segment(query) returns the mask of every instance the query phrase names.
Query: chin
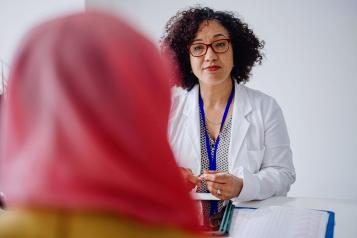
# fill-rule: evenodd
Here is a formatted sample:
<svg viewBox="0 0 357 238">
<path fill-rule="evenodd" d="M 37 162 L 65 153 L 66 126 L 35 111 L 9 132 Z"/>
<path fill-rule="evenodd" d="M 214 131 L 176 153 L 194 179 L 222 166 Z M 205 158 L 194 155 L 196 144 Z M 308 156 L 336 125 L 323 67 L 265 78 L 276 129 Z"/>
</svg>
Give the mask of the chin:
<svg viewBox="0 0 357 238">
<path fill-rule="evenodd" d="M 213 86 L 218 85 L 223 83 L 228 79 L 221 79 L 210 77 L 211 78 L 200 79 L 199 82 L 203 84 Z"/>
</svg>

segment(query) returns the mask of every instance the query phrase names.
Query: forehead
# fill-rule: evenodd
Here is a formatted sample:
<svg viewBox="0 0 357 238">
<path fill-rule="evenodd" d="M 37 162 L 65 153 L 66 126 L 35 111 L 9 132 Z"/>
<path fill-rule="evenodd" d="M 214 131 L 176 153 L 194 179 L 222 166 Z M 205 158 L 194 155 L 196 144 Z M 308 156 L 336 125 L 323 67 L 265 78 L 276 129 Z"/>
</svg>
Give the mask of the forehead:
<svg viewBox="0 0 357 238">
<path fill-rule="evenodd" d="M 199 28 L 196 34 L 194 39 L 197 40 L 208 40 L 213 38 L 217 38 L 221 36 L 228 38 L 229 36 L 229 34 L 226 28 L 219 22 L 215 20 L 206 20 L 200 23 Z"/>
</svg>

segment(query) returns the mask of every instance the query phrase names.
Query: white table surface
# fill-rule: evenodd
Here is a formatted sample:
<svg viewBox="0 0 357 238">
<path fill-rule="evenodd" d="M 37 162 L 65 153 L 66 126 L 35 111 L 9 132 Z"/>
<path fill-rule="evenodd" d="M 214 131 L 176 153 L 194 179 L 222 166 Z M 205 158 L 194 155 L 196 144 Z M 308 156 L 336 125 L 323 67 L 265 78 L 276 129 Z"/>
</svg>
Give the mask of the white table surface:
<svg viewBox="0 0 357 238">
<path fill-rule="evenodd" d="M 288 206 L 313 209 L 334 211 L 335 215 L 335 219 L 334 238 L 350 238 L 357 237 L 357 201 L 353 200 L 328 199 L 316 198 L 290 197 L 274 197 L 261 201 L 254 201 L 235 204 L 235 206 L 252 207 L 259 208 L 257 207 L 276 206 Z M 235 225 L 231 224 L 231 229 Z"/>
</svg>

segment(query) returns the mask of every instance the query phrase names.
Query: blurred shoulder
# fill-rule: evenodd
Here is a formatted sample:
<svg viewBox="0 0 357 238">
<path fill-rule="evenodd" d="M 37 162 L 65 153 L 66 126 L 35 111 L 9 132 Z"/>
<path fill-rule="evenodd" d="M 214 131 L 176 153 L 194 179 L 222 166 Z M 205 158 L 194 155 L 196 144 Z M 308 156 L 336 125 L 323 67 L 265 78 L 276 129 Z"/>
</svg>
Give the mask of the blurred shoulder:
<svg viewBox="0 0 357 238">
<path fill-rule="evenodd" d="M 186 99 L 189 93 L 190 92 L 185 89 L 181 87 L 175 86 L 171 88 L 171 107 L 172 109 L 176 109 L 182 105 Z"/>
<path fill-rule="evenodd" d="M 175 86 L 171 88 L 171 103 L 170 118 L 172 119 L 181 116 L 185 107 L 185 103 L 189 94 L 189 91 L 181 87 Z"/>
<path fill-rule="evenodd" d="M 178 100 L 186 95 L 187 95 L 188 91 L 185 89 L 181 87 L 177 86 L 173 86 L 171 89 L 171 93 L 172 99 L 176 99 Z"/>
</svg>

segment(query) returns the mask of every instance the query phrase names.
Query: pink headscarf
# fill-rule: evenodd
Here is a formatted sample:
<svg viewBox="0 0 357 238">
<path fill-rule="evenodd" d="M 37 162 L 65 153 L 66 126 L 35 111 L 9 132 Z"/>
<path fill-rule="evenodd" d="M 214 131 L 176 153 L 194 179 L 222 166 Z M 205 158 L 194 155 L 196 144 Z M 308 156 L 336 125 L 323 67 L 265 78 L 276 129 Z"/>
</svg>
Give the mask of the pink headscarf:
<svg viewBox="0 0 357 238">
<path fill-rule="evenodd" d="M 8 97 L 4 104 L 1 133 L 1 186 L 9 206 L 56 207 L 74 209 L 87 209 L 116 212 L 146 222 L 180 227 L 189 230 L 196 230 L 197 226 L 194 204 L 186 190 L 167 140 L 167 126 L 170 103 L 169 75 L 168 68 L 151 42 L 116 17 L 97 12 L 88 12 L 64 17 L 47 22 L 32 30 L 25 39 L 13 65 L 8 87 Z"/>
</svg>

